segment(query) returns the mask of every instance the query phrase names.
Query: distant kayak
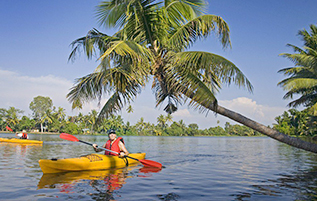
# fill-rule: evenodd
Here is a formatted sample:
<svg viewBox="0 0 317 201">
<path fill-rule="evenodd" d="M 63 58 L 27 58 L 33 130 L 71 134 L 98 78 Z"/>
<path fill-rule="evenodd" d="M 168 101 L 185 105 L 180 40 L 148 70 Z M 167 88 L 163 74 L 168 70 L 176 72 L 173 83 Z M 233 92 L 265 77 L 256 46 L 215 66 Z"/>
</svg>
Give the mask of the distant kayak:
<svg viewBox="0 0 317 201">
<path fill-rule="evenodd" d="M 43 144 L 43 141 L 33 140 L 25 139 L 9 138 L 0 138 L 0 142 L 14 143 L 23 144 Z"/>
<path fill-rule="evenodd" d="M 138 161 L 128 158 L 119 158 L 118 156 L 114 156 L 99 154 L 88 154 L 90 155 L 82 156 L 77 158 L 55 159 L 43 159 L 39 160 L 39 164 L 41 169 L 43 173 L 57 173 L 61 172 L 80 171 L 102 170 L 114 168 L 122 168 L 129 165 L 138 163 Z M 141 160 L 145 158 L 146 153 L 134 153 L 128 155 L 132 157 Z"/>
</svg>

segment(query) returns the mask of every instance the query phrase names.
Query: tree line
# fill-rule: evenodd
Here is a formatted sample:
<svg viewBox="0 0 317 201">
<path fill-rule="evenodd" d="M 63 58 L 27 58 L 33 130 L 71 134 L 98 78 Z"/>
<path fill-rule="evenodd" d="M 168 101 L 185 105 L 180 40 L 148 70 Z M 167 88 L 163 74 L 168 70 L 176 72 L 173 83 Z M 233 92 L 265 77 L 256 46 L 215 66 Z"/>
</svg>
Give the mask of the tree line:
<svg viewBox="0 0 317 201">
<path fill-rule="evenodd" d="M 48 97 L 38 96 L 34 98 L 29 107 L 33 113 L 31 116 L 25 116 L 23 111 L 14 107 L 9 107 L 8 109 L 0 108 L 0 127 L 1 131 L 5 131 L 7 125 L 16 132 L 24 130 L 27 132 L 40 132 L 61 133 L 63 132 L 73 134 L 87 134 L 92 135 L 105 134 L 110 129 L 115 129 L 119 135 L 160 136 L 158 135 L 167 136 L 258 136 L 261 134 L 245 126 L 239 125 L 232 125 L 227 122 L 224 128 L 218 126 L 200 130 L 198 124 L 194 123 L 186 125 L 183 120 L 177 122 L 173 120 L 170 114 L 157 116 L 157 124 L 145 122 L 143 116 L 133 125 L 129 122 L 124 122 L 124 121 L 121 115 L 110 115 L 108 118 L 98 119 L 98 113 L 95 109 L 85 115 L 81 113 L 75 116 L 67 116 L 64 108 L 53 106 L 53 101 Z M 133 112 L 132 106 L 128 106 L 128 112 Z"/>
<path fill-rule="evenodd" d="M 218 126 L 212 127 L 205 129 L 199 129 L 198 124 L 194 123 L 186 125 L 183 120 L 177 121 L 173 121 L 171 114 L 157 116 L 157 124 L 145 122 L 143 116 L 133 125 L 129 122 L 124 122 L 122 115 L 110 115 L 108 118 L 98 119 L 98 113 L 95 109 L 85 115 L 80 113 L 76 116 L 67 116 L 64 108 L 53 106 L 53 101 L 48 97 L 38 96 L 34 98 L 29 107 L 33 113 L 31 116 L 25 116 L 23 111 L 14 107 L 9 107 L 8 109 L 0 108 L 0 128 L 2 132 L 8 126 L 17 132 L 24 130 L 28 132 L 41 132 L 60 133 L 64 132 L 74 134 L 89 134 L 94 135 L 103 134 L 110 129 L 115 129 L 120 135 L 163 136 L 261 136 L 260 133 L 246 126 L 237 124 L 233 125 L 228 122 L 226 122 L 224 127 Z M 295 136 L 315 136 L 317 133 L 317 117 L 312 115 L 307 108 L 301 111 L 294 109 L 290 109 L 279 116 L 275 118 L 275 122 L 273 128 L 288 135 Z M 130 105 L 127 109 L 128 113 L 133 113 L 133 109 Z"/>
</svg>

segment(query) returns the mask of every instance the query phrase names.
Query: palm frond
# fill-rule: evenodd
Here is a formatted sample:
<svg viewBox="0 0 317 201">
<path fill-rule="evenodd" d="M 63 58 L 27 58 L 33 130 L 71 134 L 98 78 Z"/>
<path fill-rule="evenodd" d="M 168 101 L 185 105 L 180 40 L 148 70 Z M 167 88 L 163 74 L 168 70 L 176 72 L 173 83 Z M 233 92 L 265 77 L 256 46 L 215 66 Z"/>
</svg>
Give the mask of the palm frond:
<svg viewBox="0 0 317 201">
<path fill-rule="evenodd" d="M 278 73 L 282 73 L 286 76 L 289 76 L 294 75 L 300 72 L 301 71 L 306 70 L 306 68 L 304 67 L 295 67 L 297 68 L 291 67 L 287 67 L 289 68 L 285 68 L 278 71 Z"/>
<path fill-rule="evenodd" d="M 309 108 L 308 109 L 309 113 L 314 117 L 311 118 L 316 118 L 317 114 L 317 102 L 316 100 L 315 104 L 314 104 Z"/>
<path fill-rule="evenodd" d="M 246 77 L 240 70 L 238 67 L 228 60 L 218 55 L 213 54 L 208 52 L 191 51 L 176 53 L 174 63 L 180 67 L 187 69 L 193 72 L 201 72 L 203 81 L 209 83 L 216 83 L 221 82 L 221 84 L 225 84 L 229 85 L 233 83 L 238 86 L 247 88 L 251 93 L 253 89 L 252 85 L 250 82 Z M 220 87 L 220 83 L 215 85 Z"/>
<path fill-rule="evenodd" d="M 101 24 L 107 27 L 118 27 L 122 28 L 120 34 L 122 39 L 133 40 L 141 44 L 147 42 L 151 44 L 156 40 L 156 36 L 157 30 L 155 27 L 158 25 L 157 12 L 161 3 L 156 3 L 155 0 L 123 0 L 119 1 L 104 2 L 98 6 L 97 15 Z"/>
<path fill-rule="evenodd" d="M 190 100 L 189 105 L 197 109 L 201 112 L 209 111 L 210 109 L 208 108 L 213 107 L 214 109 L 217 104 L 217 100 L 215 96 L 215 91 L 208 86 L 195 75 L 190 72 L 187 72 L 187 78 L 190 78 L 189 81 L 184 83 L 184 87 L 186 87 L 186 89 L 182 90 L 182 93 Z"/>
<path fill-rule="evenodd" d="M 203 0 L 165 0 L 164 4 L 167 15 L 170 20 L 171 23 L 178 24 L 178 25 L 183 24 L 203 14 L 206 10 L 206 2 Z"/>
<path fill-rule="evenodd" d="M 152 87 L 155 91 L 156 97 L 156 106 L 163 104 L 167 99 L 167 104 L 164 110 L 168 112 L 172 112 L 177 110 L 178 105 L 181 105 L 190 99 L 189 105 L 199 109 L 202 113 L 206 109 L 205 105 L 215 104 L 217 101 L 215 97 L 215 85 L 219 83 L 208 84 L 208 85 L 199 79 L 200 75 L 194 74 L 188 70 L 184 70 L 178 71 L 173 67 L 166 67 L 164 79 L 160 81 L 157 78 Z"/>
<path fill-rule="evenodd" d="M 137 43 L 133 41 L 125 41 L 119 40 L 121 41 L 115 41 L 111 42 L 108 49 L 98 58 L 102 60 L 106 58 L 112 59 L 118 57 L 129 57 L 132 61 L 134 65 L 138 65 L 139 63 L 143 63 L 145 64 L 151 62 L 153 59 L 154 61 L 151 51 Z"/>
<path fill-rule="evenodd" d="M 288 53 L 280 54 L 280 55 L 287 58 L 293 62 L 294 62 L 296 66 L 303 66 L 308 67 L 317 68 L 317 62 L 316 55 L 313 55 L 317 52 L 313 52 L 311 51 L 308 55 L 305 51 L 305 53 L 297 54 L 286 54 Z"/>
<path fill-rule="evenodd" d="M 287 46 L 293 48 L 293 50 L 294 52 L 305 53 L 305 51 L 299 47 L 296 46 L 291 44 L 287 44 Z M 284 54 L 280 54 L 280 55 L 284 55 L 285 53 Z"/>
<path fill-rule="evenodd" d="M 78 108 L 82 108 L 83 104 L 92 100 L 98 99 L 101 96 L 103 88 L 102 82 L 98 77 L 98 73 L 91 73 L 86 76 L 82 77 L 83 78 L 76 79 L 75 84 L 70 90 L 66 97 L 72 104 L 72 109 Z"/>
<path fill-rule="evenodd" d="M 206 38 L 213 32 L 219 37 L 224 48 L 231 45 L 229 35 L 230 31 L 227 24 L 221 17 L 213 15 L 204 15 L 196 18 L 179 27 L 175 27 L 175 31 L 171 32 L 168 42 L 170 48 L 176 50 L 181 51 L 189 48 L 193 43 L 199 39 Z"/>
<path fill-rule="evenodd" d="M 295 101 L 291 101 L 288 105 L 289 107 L 293 107 L 295 108 L 301 105 L 305 105 L 304 106 L 309 108 L 314 106 L 316 104 L 317 98 L 317 94 L 316 92 L 314 93 L 308 93 L 305 95 L 300 96 L 299 98 L 294 100 Z"/>
<path fill-rule="evenodd" d="M 293 76 L 293 77 L 285 79 L 277 84 L 282 87 L 286 90 L 291 90 L 291 89 L 295 90 L 305 88 L 309 88 L 316 87 L 317 85 L 317 79 L 311 76 L 304 77 L 300 76 Z"/>
<path fill-rule="evenodd" d="M 135 97 L 141 91 L 141 87 L 145 85 L 147 75 L 140 70 L 134 70 L 133 66 L 126 64 L 120 67 L 110 68 L 101 68 L 93 73 L 83 77 L 76 80 L 76 84 L 72 87 L 70 91 L 67 95 L 68 100 L 72 103 L 72 108 L 81 108 L 83 104 L 92 100 L 96 100 L 100 101 L 103 94 L 110 94 L 114 90 L 122 94 L 126 97 Z"/>
<path fill-rule="evenodd" d="M 112 94 L 112 95 L 103 106 L 100 112 L 99 111 L 98 119 L 99 121 L 104 118 L 108 118 L 110 115 L 114 114 L 119 111 L 121 111 L 125 104 L 128 104 L 135 98 L 136 94 L 122 93 L 121 93 L 117 91 L 116 92 Z"/>
<path fill-rule="evenodd" d="M 99 4 L 97 8 L 96 15 L 97 18 L 100 24 L 100 25 L 104 25 L 106 28 L 115 27 L 123 27 L 126 21 L 127 15 L 127 9 L 128 11 L 130 5 L 135 1 L 131 0 L 113 0 L 111 1 L 104 1 Z"/>
<path fill-rule="evenodd" d="M 110 42 L 120 40 L 116 37 L 109 36 L 107 35 L 102 33 L 95 29 L 89 31 L 87 35 L 76 40 L 71 43 L 72 51 L 68 59 L 69 60 L 73 61 L 76 59 L 76 55 L 80 54 L 83 50 L 84 51 L 88 59 L 90 59 L 94 56 L 95 56 L 100 52 L 104 52 L 108 47 L 110 43 Z"/>
</svg>

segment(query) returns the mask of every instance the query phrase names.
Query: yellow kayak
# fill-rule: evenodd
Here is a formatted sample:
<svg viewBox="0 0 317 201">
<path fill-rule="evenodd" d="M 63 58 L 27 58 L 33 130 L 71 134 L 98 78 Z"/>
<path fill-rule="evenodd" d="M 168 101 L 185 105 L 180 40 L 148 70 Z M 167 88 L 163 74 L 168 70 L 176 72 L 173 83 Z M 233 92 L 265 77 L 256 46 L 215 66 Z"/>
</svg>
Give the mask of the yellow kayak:
<svg viewBox="0 0 317 201">
<path fill-rule="evenodd" d="M 128 158 L 119 158 L 118 156 L 114 156 L 99 154 L 89 154 L 91 155 L 82 156 L 77 158 L 55 159 L 43 159 L 39 160 L 39 164 L 41 169 L 42 169 L 43 173 L 57 173 L 62 172 L 79 171 L 83 171 L 102 170 L 114 168 L 122 168 L 129 165 L 138 163 L 139 161 Z M 128 155 L 132 157 L 141 160 L 145 158 L 146 153 L 136 153 Z"/>
<path fill-rule="evenodd" d="M 25 139 L 9 138 L 0 138 L 0 142 L 14 143 L 23 144 L 43 144 L 43 141 L 33 140 Z"/>
</svg>

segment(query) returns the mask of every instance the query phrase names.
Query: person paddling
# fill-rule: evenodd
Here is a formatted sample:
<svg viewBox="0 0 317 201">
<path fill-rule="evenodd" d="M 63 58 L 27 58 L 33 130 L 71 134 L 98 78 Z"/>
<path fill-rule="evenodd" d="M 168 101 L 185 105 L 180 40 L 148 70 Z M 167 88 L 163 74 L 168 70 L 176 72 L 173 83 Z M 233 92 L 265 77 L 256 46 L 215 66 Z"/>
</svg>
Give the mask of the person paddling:
<svg viewBox="0 0 317 201">
<path fill-rule="evenodd" d="M 28 139 L 28 137 L 27 133 L 21 132 L 23 133 L 16 133 L 16 136 L 20 138 L 21 139 Z"/>
<path fill-rule="evenodd" d="M 117 137 L 116 133 L 114 129 L 110 129 L 108 132 L 108 135 L 109 139 L 102 147 L 116 152 L 120 153 L 119 156 L 120 158 L 124 157 L 124 156 L 129 154 L 129 153 L 126 148 L 124 144 L 123 138 L 121 137 Z M 97 144 L 93 144 L 94 149 L 97 153 L 98 152 L 102 151 L 102 149 L 99 149 Z M 105 155 L 118 155 L 111 152 L 105 151 Z"/>
</svg>

